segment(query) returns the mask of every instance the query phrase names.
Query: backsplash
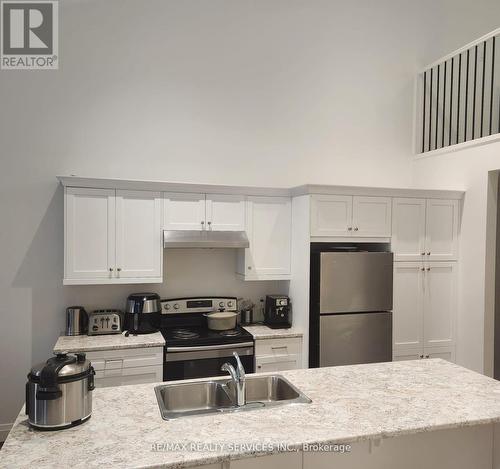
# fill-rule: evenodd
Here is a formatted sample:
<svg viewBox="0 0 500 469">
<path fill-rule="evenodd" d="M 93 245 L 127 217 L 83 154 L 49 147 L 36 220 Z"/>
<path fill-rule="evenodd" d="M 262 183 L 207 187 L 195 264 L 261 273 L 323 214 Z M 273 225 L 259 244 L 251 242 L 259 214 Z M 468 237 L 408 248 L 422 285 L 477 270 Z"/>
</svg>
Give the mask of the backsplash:
<svg viewBox="0 0 500 469">
<path fill-rule="evenodd" d="M 77 304 L 85 307 L 89 311 L 102 308 L 113 308 L 124 309 L 127 296 L 132 292 L 149 291 L 156 292 L 163 298 L 199 296 L 207 295 L 244 297 L 249 298 L 257 305 L 255 309 L 255 320 L 262 320 L 259 300 L 267 294 L 288 294 L 289 281 L 243 281 L 238 279 L 235 274 L 236 260 L 236 251 L 232 249 L 173 249 L 164 251 L 164 284 L 112 285 L 70 286 L 63 287 L 67 290 L 67 297 L 71 299 L 72 304 Z M 61 331 L 64 327 L 64 311 L 61 311 Z"/>
</svg>

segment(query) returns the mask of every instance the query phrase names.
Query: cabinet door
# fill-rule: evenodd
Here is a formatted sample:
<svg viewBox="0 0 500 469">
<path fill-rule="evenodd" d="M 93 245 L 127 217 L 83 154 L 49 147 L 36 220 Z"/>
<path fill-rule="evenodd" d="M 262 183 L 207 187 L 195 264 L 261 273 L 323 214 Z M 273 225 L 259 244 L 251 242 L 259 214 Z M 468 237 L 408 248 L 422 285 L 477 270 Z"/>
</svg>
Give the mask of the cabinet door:
<svg viewBox="0 0 500 469">
<path fill-rule="evenodd" d="M 412 351 L 402 352 L 398 352 L 393 354 L 393 361 L 399 361 L 416 360 L 424 358 L 424 356 L 421 350 L 417 350 Z"/>
<path fill-rule="evenodd" d="M 450 346 L 454 344 L 454 336 L 456 301 L 456 263 L 452 262 L 438 262 L 429 264 L 425 273 L 424 312 L 424 347 L 446 346 Z"/>
<path fill-rule="evenodd" d="M 99 189 L 75 188 L 67 187 L 65 194 L 65 280 L 86 279 L 90 280 L 111 278 L 115 265 L 115 190 Z"/>
<path fill-rule="evenodd" d="M 270 455 L 257 457 L 253 457 L 237 460 L 233 460 L 227 463 L 223 463 L 223 468 L 226 469 L 296 469 L 302 469 L 302 452 L 286 452 L 284 453 L 278 453 Z"/>
<path fill-rule="evenodd" d="M 247 231 L 250 246 L 245 251 L 245 278 L 250 280 L 269 279 L 284 279 L 289 278 L 291 269 L 291 202 L 289 198 L 275 197 L 250 197 L 247 202 Z"/>
<path fill-rule="evenodd" d="M 206 213 L 207 229 L 222 231 L 245 231 L 245 197 L 237 195 L 210 194 L 206 196 Z"/>
<path fill-rule="evenodd" d="M 276 372 L 296 369 L 300 368 L 300 355 L 275 355 L 273 356 L 256 356 L 255 361 L 255 366 L 256 372 Z"/>
<path fill-rule="evenodd" d="M 197 193 L 164 193 L 164 220 L 163 225 L 165 230 L 200 230 L 205 229 L 205 222 L 206 218 L 205 209 L 205 195 Z"/>
<path fill-rule="evenodd" d="M 423 304 L 424 272 L 421 263 L 410 263 L 400 262 L 394 264 L 393 295 L 393 348 L 394 354 L 401 352 L 405 353 L 409 351 L 414 354 L 414 349 L 422 350 L 423 346 Z"/>
<path fill-rule="evenodd" d="M 160 192 L 136 191 L 128 191 L 118 190 L 116 194 L 116 269 L 118 278 L 160 278 L 162 273 L 161 211 L 161 196 Z"/>
<path fill-rule="evenodd" d="M 432 359 L 433 358 L 440 358 L 447 361 L 454 363 L 455 361 L 455 347 L 453 346 L 451 347 L 428 347 L 424 348 L 424 357 Z"/>
<path fill-rule="evenodd" d="M 352 196 L 318 195 L 313 195 L 311 198 L 311 236 L 350 236 L 352 232 L 352 206 L 353 200 Z"/>
<path fill-rule="evenodd" d="M 353 236 L 374 237 L 391 237 L 391 216 L 392 202 L 391 198 L 385 197 L 369 197 L 355 196 L 353 199 L 353 205 L 352 230 Z"/>
<path fill-rule="evenodd" d="M 407 261 L 421 260 L 424 254 L 425 232 L 425 223 L 426 199 L 401 198 L 393 198 L 392 221 L 392 249 L 396 260 Z"/>
<path fill-rule="evenodd" d="M 451 200 L 427 199 L 426 218 L 426 257 L 430 260 L 456 260 L 458 255 L 458 246 L 459 206 L 457 200 Z"/>
</svg>

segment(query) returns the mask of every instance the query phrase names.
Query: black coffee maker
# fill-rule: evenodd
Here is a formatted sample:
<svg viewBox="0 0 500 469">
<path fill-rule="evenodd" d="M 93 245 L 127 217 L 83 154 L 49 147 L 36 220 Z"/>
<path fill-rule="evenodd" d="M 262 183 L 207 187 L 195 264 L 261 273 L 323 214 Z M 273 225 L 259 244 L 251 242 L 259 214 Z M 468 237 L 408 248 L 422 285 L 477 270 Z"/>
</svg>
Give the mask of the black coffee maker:
<svg viewBox="0 0 500 469">
<path fill-rule="evenodd" d="M 160 296 L 155 293 L 136 293 L 128 296 L 124 321 L 127 334 L 145 334 L 157 332 L 159 328 L 161 309 Z"/>
<path fill-rule="evenodd" d="M 264 322 L 267 326 L 273 329 L 290 328 L 291 326 L 291 305 L 289 297 L 282 295 L 267 295 L 265 303 Z"/>
</svg>

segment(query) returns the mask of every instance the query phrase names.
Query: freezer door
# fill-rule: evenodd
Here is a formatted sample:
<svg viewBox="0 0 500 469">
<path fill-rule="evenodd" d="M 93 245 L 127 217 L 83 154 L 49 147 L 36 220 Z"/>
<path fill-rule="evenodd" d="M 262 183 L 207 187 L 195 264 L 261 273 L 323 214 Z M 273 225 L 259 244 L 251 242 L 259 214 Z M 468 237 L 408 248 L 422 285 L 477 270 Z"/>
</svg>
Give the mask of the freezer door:
<svg viewBox="0 0 500 469">
<path fill-rule="evenodd" d="M 392 312 L 373 312 L 371 313 L 345 314 L 324 315 L 320 316 L 320 356 L 319 367 L 392 361 Z"/>
<path fill-rule="evenodd" d="M 392 310 L 393 282 L 393 254 L 384 252 L 322 252 L 320 259 L 320 314 L 340 312 L 356 312 Z"/>
</svg>

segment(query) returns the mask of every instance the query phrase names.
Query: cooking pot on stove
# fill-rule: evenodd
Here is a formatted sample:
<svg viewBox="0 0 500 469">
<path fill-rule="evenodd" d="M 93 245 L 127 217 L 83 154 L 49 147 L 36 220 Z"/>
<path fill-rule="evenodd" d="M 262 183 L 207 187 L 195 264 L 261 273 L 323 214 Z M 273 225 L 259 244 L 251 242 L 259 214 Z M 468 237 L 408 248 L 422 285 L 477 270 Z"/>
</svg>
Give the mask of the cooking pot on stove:
<svg viewBox="0 0 500 469">
<path fill-rule="evenodd" d="M 26 413 L 28 417 L 29 424 L 35 428 L 47 430 L 57 430 L 77 425 L 90 418 L 92 411 L 92 392 L 94 388 L 94 370 L 84 353 L 79 353 L 72 355 L 65 353 L 59 353 L 54 357 L 33 367 L 28 375 L 28 381 L 26 385 Z"/>
<path fill-rule="evenodd" d="M 238 313 L 229 311 L 218 311 L 220 312 L 207 313 L 203 315 L 207 318 L 207 324 L 209 329 L 219 331 L 234 329 L 236 325 Z"/>
</svg>

